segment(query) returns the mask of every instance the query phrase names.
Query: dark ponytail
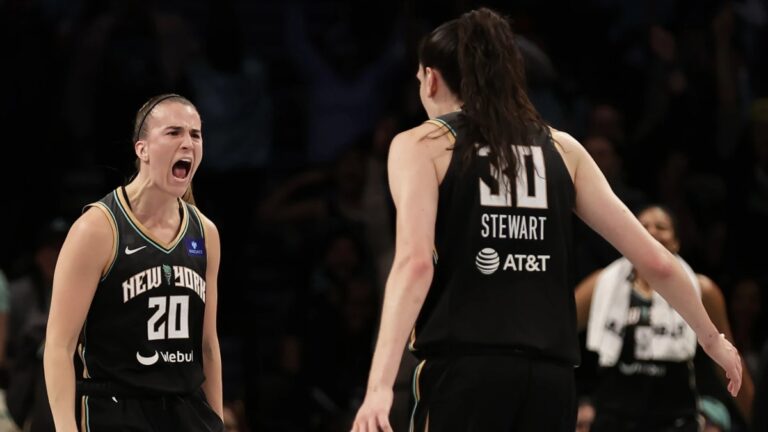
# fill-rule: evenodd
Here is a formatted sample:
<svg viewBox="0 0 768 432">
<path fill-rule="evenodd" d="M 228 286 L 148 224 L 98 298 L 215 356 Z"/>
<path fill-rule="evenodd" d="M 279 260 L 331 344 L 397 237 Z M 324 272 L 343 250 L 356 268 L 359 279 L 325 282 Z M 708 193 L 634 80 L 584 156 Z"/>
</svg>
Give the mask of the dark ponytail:
<svg viewBox="0 0 768 432">
<path fill-rule="evenodd" d="M 419 59 L 422 66 L 436 68 L 440 71 L 449 89 L 457 95 L 463 103 L 462 111 L 466 121 L 467 139 L 461 140 L 461 147 L 454 148 L 464 160 L 472 158 L 476 152 L 474 142 L 489 145 L 491 162 L 497 167 L 507 167 L 504 171 L 508 179 L 514 179 L 517 173 L 518 158 L 512 145 L 528 145 L 548 131 L 547 126 L 527 96 L 523 59 L 515 41 L 515 37 L 507 20 L 490 9 L 482 8 L 464 14 L 459 18 L 441 25 L 422 41 L 419 52 Z"/>
</svg>

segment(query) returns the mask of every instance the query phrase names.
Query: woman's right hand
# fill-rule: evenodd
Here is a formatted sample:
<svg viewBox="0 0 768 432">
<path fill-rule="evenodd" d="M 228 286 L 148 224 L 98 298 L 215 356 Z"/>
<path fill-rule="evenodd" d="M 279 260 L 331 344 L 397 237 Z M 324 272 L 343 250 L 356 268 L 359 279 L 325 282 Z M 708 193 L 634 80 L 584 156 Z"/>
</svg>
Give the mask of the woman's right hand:
<svg viewBox="0 0 768 432">
<path fill-rule="evenodd" d="M 700 344 L 709 357 L 711 357 L 725 372 L 726 376 L 729 380 L 727 388 L 732 397 L 736 397 L 741 387 L 742 381 L 742 364 L 740 356 L 736 348 L 726 339 L 724 334 L 712 334 L 707 336 L 703 339 L 699 339 Z"/>
<path fill-rule="evenodd" d="M 393 391 L 390 389 L 381 389 L 373 390 L 369 389 L 362 405 L 358 411 L 352 427 L 351 432 L 377 432 L 381 431 L 388 432 L 393 432 L 389 421 L 389 416 L 393 401 Z"/>
</svg>

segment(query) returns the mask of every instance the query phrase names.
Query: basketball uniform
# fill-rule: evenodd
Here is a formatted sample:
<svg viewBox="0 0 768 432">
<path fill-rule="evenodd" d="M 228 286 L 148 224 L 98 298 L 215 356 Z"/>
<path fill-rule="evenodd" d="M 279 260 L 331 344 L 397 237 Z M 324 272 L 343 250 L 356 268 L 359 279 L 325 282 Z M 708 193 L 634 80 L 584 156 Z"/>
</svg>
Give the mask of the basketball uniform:
<svg viewBox="0 0 768 432">
<path fill-rule="evenodd" d="M 139 430 L 156 431 L 167 430 L 214 431 L 223 429 L 221 420 L 206 402 L 201 386 L 204 380 L 202 361 L 202 339 L 206 292 L 206 270 L 207 258 L 203 223 L 196 208 L 179 199 L 181 225 L 176 238 L 168 245 L 154 238 L 133 214 L 124 189 L 120 188 L 85 208 L 95 207 L 103 211 L 113 226 L 114 244 L 113 259 L 98 285 L 83 328 L 79 352 L 84 368 L 82 380 L 78 382 L 78 392 L 82 397 L 82 428 L 87 431 L 116 430 Z"/>
<path fill-rule="evenodd" d="M 684 432 L 694 432 L 698 430 L 696 394 L 693 361 L 679 362 L 637 359 L 636 352 L 650 350 L 651 332 L 660 331 L 653 328 L 650 321 L 652 301 L 640 295 L 632 289 L 621 351 L 618 364 L 600 369 L 601 379 L 594 396 L 596 416 L 591 430 L 597 432 L 665 432 L 669 431 Z"/>
<path fill-rule="evenodd" d="M 570 175 L 548 132 L 544 130 L 534 142 L 512 147 L 520 162 L 516 181 L 505 181 L 489 161 L 487 147 L 467 141 L 462 113 L 456 112 L 431 120 L 454 137 L 456 148 L 474 144 L 477 154 L 466 163 L 455 151 L 440 187 L 435 234 L 434 274 L 431 286 L 411 336 L 410 349 L 421 360 L 414 373 L 414 392 L 416 404 L 412 418 L 412 431 L 573 431 L 575 427 L 575 389 L 573 369 L 580 361 L 573 290 L 571 229 L 575 192 Z"/>
</svg>

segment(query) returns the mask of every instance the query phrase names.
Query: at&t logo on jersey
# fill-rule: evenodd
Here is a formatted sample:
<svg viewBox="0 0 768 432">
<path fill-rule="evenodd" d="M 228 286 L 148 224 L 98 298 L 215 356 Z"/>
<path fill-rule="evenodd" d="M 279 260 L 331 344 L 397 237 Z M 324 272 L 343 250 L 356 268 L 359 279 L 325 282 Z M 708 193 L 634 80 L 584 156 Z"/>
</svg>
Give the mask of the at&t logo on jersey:
<svg viewBox="0 0 768 432">
<path fill-rule="evenodd" d="M 498 253 L 494 249 L 490 248 L 485 248 L 477 254 L 475 261 L 477 267 L 480 272 L 486 275 L 492 274 L 498 270 L 500 263 L 500 259 Z"/>
<path fill-rule="evenodd" d="M 194 360 L 194 351 L 190 351 L 187 353 L 179 351 L 172 352 L 166 351 L 155 351 L 151 356 L 144 356 L 139 352 L 137 350 L 136 357 L 137 361 L 144 366 L 150 366 L 155 364 L 161 360 L 166 363 L 192 363 Z"/>
<path fill-rule="evenodd" d="M 501 259 L 497 251 L 491 248 L 483 248 L 476 256 L 475 263 L 479 271 L 485 275 L 490 275 L 496 272 L 501 267 L 501 271 L 530 272 L 546 272 L 550 255 L 507 254 L 502 266 Z"/>
</svg>

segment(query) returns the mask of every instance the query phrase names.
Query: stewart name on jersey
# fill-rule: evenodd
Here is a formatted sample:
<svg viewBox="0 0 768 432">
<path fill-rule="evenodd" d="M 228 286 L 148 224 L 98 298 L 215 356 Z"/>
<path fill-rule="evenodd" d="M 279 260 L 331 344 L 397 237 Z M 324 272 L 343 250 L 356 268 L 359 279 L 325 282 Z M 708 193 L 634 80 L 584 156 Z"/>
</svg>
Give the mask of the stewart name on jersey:
<svg viewBox="0 0 768 432">
<path fill-rule="evenodd" d="M 410 349 L 421 358 L 444 354 L 520 353 L 572 364 L 580 362 L 573 291 L 571 226 L 575 190 L 566 166 L 549 133 L 544 131 L 532 143 L 511 143 L 519 162 L 517 178 L 511 181 L 500 176 L 497 168 L 490 162 L 488 146 L 467 142 L 462 112 L 456 112 L 428 121 L 442 127 L 455 141 L 455 149 L 471 144 L 477 152 L 471 160 L 464 161 L 454 153 L 440 187 L 435 233 L 435 262 L 433 281 L 411 336 Z"/>
</svg>

